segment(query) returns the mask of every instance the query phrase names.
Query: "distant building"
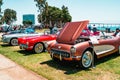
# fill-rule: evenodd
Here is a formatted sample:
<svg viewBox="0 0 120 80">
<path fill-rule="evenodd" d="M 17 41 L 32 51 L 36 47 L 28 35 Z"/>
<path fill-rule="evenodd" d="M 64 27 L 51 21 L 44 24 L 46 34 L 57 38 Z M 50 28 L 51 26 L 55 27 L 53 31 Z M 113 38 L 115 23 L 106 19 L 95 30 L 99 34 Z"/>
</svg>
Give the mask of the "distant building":
<svg viewBox="0 0 120 80">
<path fill-rule="evenodd" d="M 33 14 L 24 14 L 23 17 L 23 21 L 31 21 L 33 25 L 34 23 L 35 25 L 35 15 Z"/>
</svg>

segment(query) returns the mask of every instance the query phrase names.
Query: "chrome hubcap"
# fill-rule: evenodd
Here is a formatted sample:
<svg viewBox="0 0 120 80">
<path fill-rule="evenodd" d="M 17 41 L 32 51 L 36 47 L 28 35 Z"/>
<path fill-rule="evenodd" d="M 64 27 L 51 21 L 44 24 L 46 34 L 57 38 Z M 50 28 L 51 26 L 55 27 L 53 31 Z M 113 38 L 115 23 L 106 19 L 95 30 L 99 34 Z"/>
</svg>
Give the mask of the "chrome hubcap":
<svg viewBox="0 0 120 80">
<path fill-rule="evenodd" d="M 83 56 L 82 58 L 82 62 L 83 66 L 87 68 L 87 67 L 91 66 L 92 60 L 93 60 L 92 53 L 90 51 L 86 51 Z"/>
<path fill-rule="evenodd" d="M 18 45 L 18 40 L 16 39 L 12 39 L 11 44 L 12 45 Z"/>
<path fill-rule="evenodd" d="M 39 44 L 36 44 L 35 49 L 36 54 L 37 53 L 41 53 L 43 50 L 43 45 L 41 43 L 37 43 Z"/>
</svg>

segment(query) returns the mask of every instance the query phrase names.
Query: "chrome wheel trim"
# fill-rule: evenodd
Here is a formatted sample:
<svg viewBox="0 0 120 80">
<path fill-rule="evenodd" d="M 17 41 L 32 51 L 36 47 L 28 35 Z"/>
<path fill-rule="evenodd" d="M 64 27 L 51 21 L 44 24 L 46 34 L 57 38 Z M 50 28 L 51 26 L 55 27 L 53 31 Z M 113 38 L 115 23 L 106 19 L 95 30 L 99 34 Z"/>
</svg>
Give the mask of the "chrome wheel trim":
<svg viewBox="0 0 120 80">
<path fill-rule="evenodd" d="M 93 59 L 92 53 L 89 51 L 87 51 L 83 54 L 82 59 L 82 63 L 83 67 L 87 68 L 91 66 Z"/>
<path fill-rule="evenodd" d="M 11 40 L 11 45 L 15 46 L 18 45 L 18 40 L 14 38 L 14 39 Z"/>
<path fill-rule="evenodd" d="M 43 52 L 43 50 L 44 48 L 42 43 L 38 43 L 36 44 L 34 49 L 35 53 L 39 53 Z"/>
</svg>

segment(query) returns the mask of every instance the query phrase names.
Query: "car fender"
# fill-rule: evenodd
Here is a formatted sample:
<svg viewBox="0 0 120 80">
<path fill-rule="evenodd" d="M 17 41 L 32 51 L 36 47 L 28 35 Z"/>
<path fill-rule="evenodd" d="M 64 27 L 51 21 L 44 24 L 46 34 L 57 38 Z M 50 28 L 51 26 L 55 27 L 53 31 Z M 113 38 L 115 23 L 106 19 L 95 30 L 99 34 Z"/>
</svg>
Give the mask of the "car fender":
<svg viewBox="0 0 120 80">
<path fill-rule="evenodd" d="M 82 53 L 88 49 L 92 49 L 92 47 L 89 42 L 90 41 L 84 41 L 86 42 L 82 42 L 75 45 L 74 46 L 76 49 L 77 54 L 82 55 Z"/>
</svg>

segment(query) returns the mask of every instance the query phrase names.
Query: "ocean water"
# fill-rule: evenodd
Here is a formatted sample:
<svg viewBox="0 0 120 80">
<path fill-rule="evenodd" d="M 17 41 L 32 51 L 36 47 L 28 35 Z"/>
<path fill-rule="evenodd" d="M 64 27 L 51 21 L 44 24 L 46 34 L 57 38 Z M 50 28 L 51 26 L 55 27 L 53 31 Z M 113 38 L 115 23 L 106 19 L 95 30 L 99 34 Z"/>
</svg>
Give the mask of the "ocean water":
<svg viewBox="0 0 120 80">
<path fill-rule="evenodd" d="M 117 30 L 115 29 L 118 28 L 120 29 L 120 25 L 114 25 L 110 26 L 106 25 L 107 26 L 100 25 L 102 26 L 98 25 L 95 25 L 97 26 L 87 26 L 92 28 L 91 29 L 95 27 L 97 28 L 97 30 L 101 31 L 105 31 L 108 30 L 112 32 Z"/>
<path fill-rule="evenodd" d="M 116 28 L 119 28 L 120 30 L 120 26 L 115 27 L 117 26 L 113 26 L 111 27 L 97 27 L 97 29 L 101 31 L 105 31 L 109 29 L 111 31 L 116 31 Z"/>
</svg>

